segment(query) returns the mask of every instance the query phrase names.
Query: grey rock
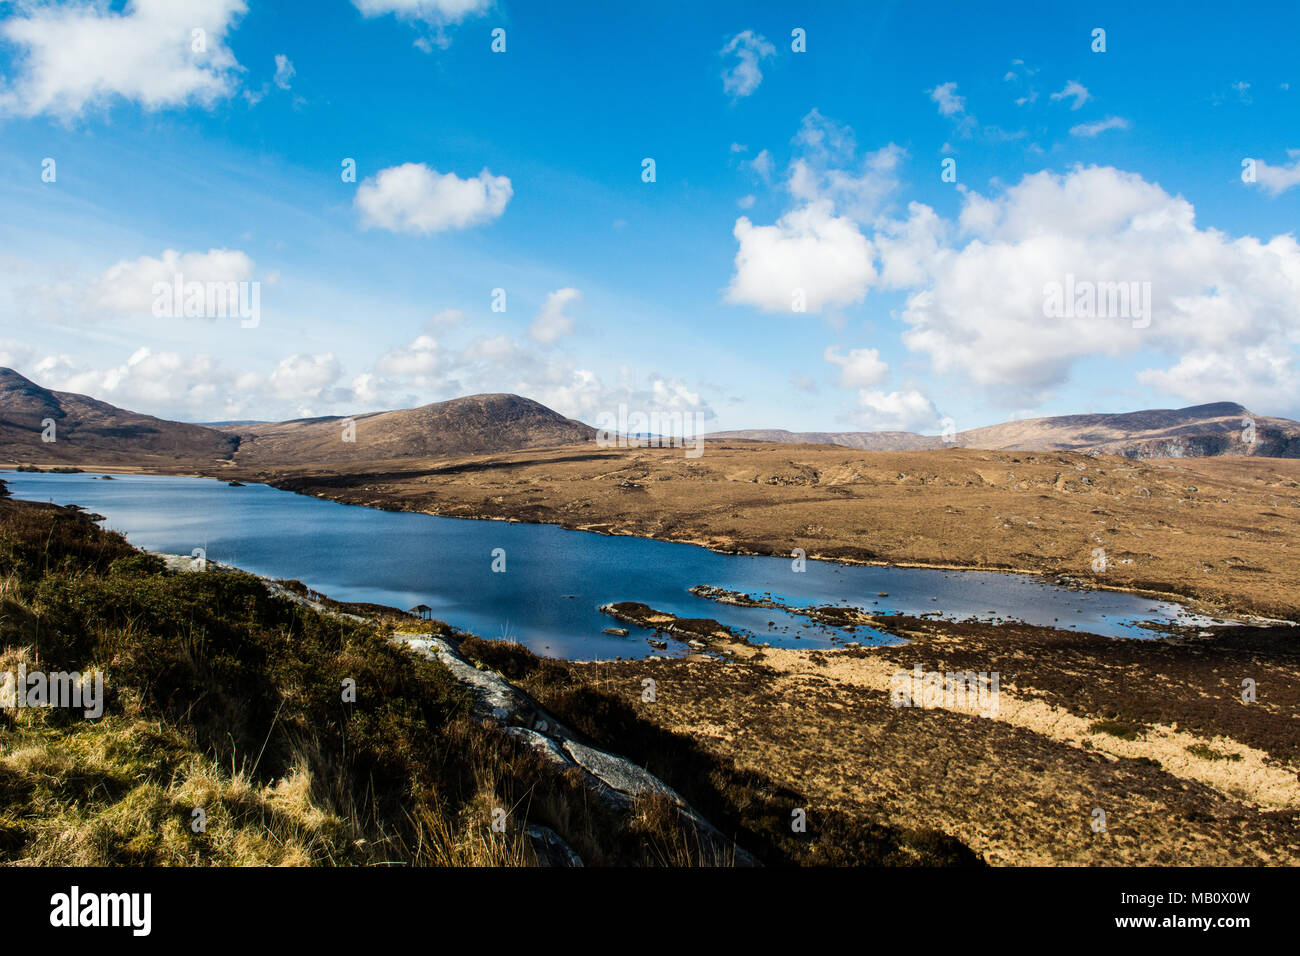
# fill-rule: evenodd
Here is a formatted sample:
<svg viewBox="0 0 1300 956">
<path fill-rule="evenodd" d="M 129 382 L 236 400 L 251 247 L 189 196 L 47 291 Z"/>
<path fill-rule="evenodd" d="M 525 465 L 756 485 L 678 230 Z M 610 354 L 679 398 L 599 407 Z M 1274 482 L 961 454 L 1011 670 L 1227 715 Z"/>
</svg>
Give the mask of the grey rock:
<svg viewBox="0 0 1300 956">
<path fill-rule="evenodd" d="M 661 793 L 680 806 L 685 806 L 685 801 L 671 788 L 656 777 L 629 760 L 579 743 L 569 739 L 564 744 L 564 748 L 575 762 L 612 789 L 634 797 L 647 793 Z"/>
<path fill-rule="evenodd" d="M 504 728 L 505 733 L 525 743 L 559 768 L 564 769 L 573 766 L 574 762 L 556 741 L 535 730 L 523 727 L 512 726 Z"/>
<path fill-rule="evenodd" d="M 494 671 L 480 670 L 464 660 L 451 643 L 435 635 L 401 635 L 395 638 L 416 652 L 439 661 L 447 667 L 458 680 L 469 686 L 474 695 L 473 711 L 477 716 L 489 718 L 500 724 L 527 727 L 555 736 L 568 737 L 571 733 L 547 713 L 529 697 Z"/>
<path fill-rule="evenodd" d="M 577 853 L 554 831 L 547 827 L 536 824 L 529 824 L 526 831 L 538 860 L 539 866 L 550 867 L 584 867 L 583 861 Z"/>
</svg>

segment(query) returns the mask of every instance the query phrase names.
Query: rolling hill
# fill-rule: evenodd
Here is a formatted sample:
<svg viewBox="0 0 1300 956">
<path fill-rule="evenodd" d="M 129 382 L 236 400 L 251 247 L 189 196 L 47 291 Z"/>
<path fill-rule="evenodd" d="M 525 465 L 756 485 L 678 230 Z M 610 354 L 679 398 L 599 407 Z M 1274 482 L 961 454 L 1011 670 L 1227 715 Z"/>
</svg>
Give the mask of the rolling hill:
<svg viewBox="0 0 1300 956">
<path fill-rule="evenodd" d="M 1255 415 L 1239 404 L 1223 402 L 1176 409 L 1156 409 L 1132 412 L 1060 416 L 1021 420 L 958 432 L 951 444 L 974 449 L 1040 451 L 1080 451 L 1119 455 L 1134 459 L 1198 457 L 1239 455 L 1292 458 L 1300 457 L 1300 423 L 1287 419 Z M 946 447 L 942 438 L 907 432 L 791 432 L 779 430 L 748 430 L 713 433 L 706 438 L 774 442 L 828 443 L 866 450 L 907 451 Z M 1245 421 L 1253 422 L 1253 441 L 1248 440 L 1251 435 Z"/>
<path fill-rule="evenodd" d="M 174 422 L 125 410 L 87 396 L 45 389 L 12 370 L 0 367 L 0 464 L 51 466 L 106 466 L 118 464 L 163 470 L 267 470 L 309 467 L 323 472 L 362 462 L 464 457 L 593 442 L 597 430 L 530 399 L 511 394 L 481 394 L 399 410 L 268 423 L 242 422 L 202 425 Z M 957 433 L 954 442 L 909 432 L 793 432 L 776 429 L 716 432 L 708 440 L 828 444 L 868 451 L 918 451 L 955 445 L 977 449 L 1017 451 L 1085 451 L 1119 455 L 1135 459 L 1230 456 L 1300 457 L 1300 422 L 1256 415 L 1236 403 L 1217 403 L 1178 409 L 1157 409 L 1127 413 L 1058 416 L 1003 423 Z M 52 421 L 55 442 L 41 440 Z M 1253 423 L 1254 442 L 1250 442 L 1246 419 Z"/>
<path fill-rule="evenodd" d="M 49 390 L 34 383 L 12 369 L 0 368 L 0 461 L 14 464 L 73 465 L 92 461 L 97 464 L 125 463 L 163 467 L 182 461 L 217 462 L 230 459 L 238 447 L 239 437 L 206 427 L 169 421 L 128 411 L 83 395 Z M 54 441 L 43 441 L 43 435 L 51 435 Z"/>
<path fill-rule="evenodd" d="M 218 431 L 239 437 L 238 464 L 252 467 L 272 467 L 310 462 L 324 463 L 461 456 L 555 446 L 594 440 L 596 429 L 565 417 L 537 402 L 511 394 L 480 394 L 408 409 L 358 415 L 351 418 L 327 417 L 258 425 L 221 426 Z M 353 423 L 352 441 L 345 440 L 348 423 Z"/>
</svg>

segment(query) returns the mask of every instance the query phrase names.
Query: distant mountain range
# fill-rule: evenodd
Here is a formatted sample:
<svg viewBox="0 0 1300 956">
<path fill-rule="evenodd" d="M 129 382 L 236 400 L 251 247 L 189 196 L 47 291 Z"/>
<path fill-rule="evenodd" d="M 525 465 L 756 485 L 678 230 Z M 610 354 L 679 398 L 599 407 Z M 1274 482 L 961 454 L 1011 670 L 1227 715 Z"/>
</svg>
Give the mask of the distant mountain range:
<svg viewBox="0 0 1300 956">
<path fill-rule="evenodd" d="M 43 388 L 10 369 L 0 367 L 0 464 L 134 466 L 203 470 L 222 465 L 262 471 L 308 466 L 327 471 L 337 464 L 423 458 L 447 458 L 594 442 L 597 430 L 524 397 L 508 394 L 477 395 L 401 410 L 270 423 L 244 422 L 209 425 L 178 423 L 132 412 L 86 396 Z M 718 432 L 706 437 L 710 440 L 835 444 L 867 451 L 903 451 L 959 446 L 994 450 L 1093 451 L 1136 458 L 1242 455 L 1300 458 L 1300 422 L 1255 415 L 1234 403 L 1218 403 L 1181 409 L 1051 417 L 1011 422 L 957 433 L 952 440 L 906 432 L 803 432 L 760 430 Z"/>
<path fill-rule="evenodd" d="M 780 430 L 748 430 L 711 433 L 707 439 L 826 443 L 873 451 L 921 450 L 951 446 L 995 450 L 1099 452 L 1137 459 L 1237 455 L 1300 458 L 1300 423 L 1284 418 L 1257 416 L 1239 404 L 1224 402 L 1173 409 L 1158 409 L 1124 413 L 1057 416 L 1022 420 L 958 432 L 949 439 L 906 432 L 792 432 Z"/>
</svg>

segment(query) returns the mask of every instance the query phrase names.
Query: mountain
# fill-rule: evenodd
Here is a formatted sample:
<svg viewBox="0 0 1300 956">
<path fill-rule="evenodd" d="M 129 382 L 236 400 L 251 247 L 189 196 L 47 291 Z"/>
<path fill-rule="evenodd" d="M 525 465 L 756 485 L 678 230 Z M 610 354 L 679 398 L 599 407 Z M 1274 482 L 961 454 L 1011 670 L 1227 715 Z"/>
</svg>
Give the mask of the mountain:
<svg viewBox="0 0 1300 956">
<path fill-rule="evenodd" d="M 166 470 L 205 470 L 218 466 L 264 470 L 307 466 L 326 472 L 346 463 L 460 457 L 593 442 L 597 430 L 530 399 L 511 394 L 474 395 L 408 409 L 277 422 L 237 422 L 208 425 L 178 423 L 128 411 L 86 396 L 45 389 L 10 369 L 0 367 L 0 464 L 109 466 L 119 464 Z M 1058 416 L 1010 422 L 956 433 L 955 445 L 994 450 L 1099 452 L 1137 458 L 1243 455 L 1300 458 L 1300 422 L 1256 415 L 1232 402 L 1173 409 L 1158 409 L 1127 413 Z M 705 436 L 710 440 L 834 444 L 867 451 L 912 451 L 947 447 L 941 437 L 904 432 L 792 432 L 776 429 L 720 432 Z M 54 442 L 41 441 L 48 422 L 53 422 Z M 1247 420 L 1253 423 L 1255 442 L 1247 442 Z"/>
<path fill-rule="evenodd" d="M 1300 458 L 1300 423 L 1287 419 L 1255 415 L 1239 404 L 1222 402 L 1177 409 L 1155 409 L 1127 413 L 1072 415 L 1020 420 L 956 433 L 953 445 L 978 449 L 1040 451 L 1083 451 L 1119 455 L 1135 459 L 1240 455 Z M 942 437 L 905 432 L 790 432 L 778 430 L 751 430 L 714 433 L 705 437 L 712 439 L 828 443 L 867 450 L 896 451 L 946 447 Z M 1246 422 L 1252 422 L 1254 442 L 1248 440 L 1250 429 Z"/>
<path fill-rule="evenodd" d="M 510 394 L 474 395 L 410 409 L 364 414 L 351 418 L 329 417 L 272 423 L 244 422 L 208 426 L 173 422 L 131 412 L 86 396 L 44 389 L 11 369 L 0 368 L 0 464 L 75 465 L 133 464 L 145 467 L 207 468 L 219 464 L 261 468 L 367 460 L 460 456 L 544 447 L 594 440 L 595 428 L 564 417 L 535 401 Z M 49 420 L 54 421 L 54 442 L 41 441 Z M 343 441 L 346 422 L 354 422 L 353 441 Z"/>
<path fill-rule="evenodd" d="M 53 391 L 39 386 L 11 369 L 0 367 L 0 462 L 15 464 L 98 464 L 127 463 L 162 466 L 180 460 L 218 461 L 230 459 L 239 445 L 239 437 L 201 426 L 179 423 L 131 412 L 80 394 Z M 54 441 L 42 440 L 49 435 Z"/>
<path fill-rule="evenodd" d="M 219 431 L 239 436 L 238 464 L 256 467 L 269 467 L 310 462 L 324 465 L 340 461 L 379 460 L 461 456 L 554 446 L 595 440 L 596 429 L 562 415 L 535 401 L 512 394 L 481 394 L 406 409 L 358 415 L 353 417 L 333 416 L 259 425 L 222 426 Z M 349 421 L 353 424 L 352 441 L 345 440 Z"/>
</svg>

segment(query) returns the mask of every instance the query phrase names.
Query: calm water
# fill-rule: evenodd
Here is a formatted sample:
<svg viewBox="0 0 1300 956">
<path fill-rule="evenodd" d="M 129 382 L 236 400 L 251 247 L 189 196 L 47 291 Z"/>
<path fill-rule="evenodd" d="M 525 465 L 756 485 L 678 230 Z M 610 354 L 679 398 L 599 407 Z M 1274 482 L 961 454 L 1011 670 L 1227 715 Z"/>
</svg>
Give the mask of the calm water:
<svg viewBox="0 0 1300 956">
<path fill-rule="evenodd" d="M 844 566 L 808 560 L 805 573 L 795 573 L 789 559 L 720 555 L 695 546 L 566 530 L 552 526 L 445 518 L 348 506 L 257 485 L 235 488 L 215 479 L 122 475 L 110 482 L 91 475 L 3 474 L 15 497 L 81 505 L 107 517 L 104 526 L 124 533 L 138 547 L 183 555 L 204 547 L 208 558 L 271 577 L 294 578 L 338 600 L 373 602 L 405 608 L 427 603 L 437 618 L 487 638 L 514 638 L 543 655 L 583 659 L 644 656 L 656 652 L 645 642 L 649 632 L 634 628 L 626 638 L 602 634 L 602 628 L 622 625 L 597 610 L 601 604 L 632 599 L 682 616 L 714 618 L 778 646 L 831 647 L 831 638 L 889 644 L 894 638 L 864 629 L 849 633 L 828 629 L 780 611 L 728 607 L 687 593 L 690 586 L 705 584 L 753 594 L 766 593 L 790 605 L 851 604 L 884 613 L 939 614 L 949 618 L 1012 619 L 1113 636 L 1150 637 L 1137 623 L 1201 623 L 1177 605 L 1112 592 L 1069 591 L 1033 577 L 992 573 Z M 493 550 L 505 549 L 506 572 L 492 572 Z M 671 640 L 669 654 L 685 650 Z"/>
</svg>

